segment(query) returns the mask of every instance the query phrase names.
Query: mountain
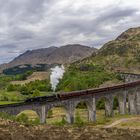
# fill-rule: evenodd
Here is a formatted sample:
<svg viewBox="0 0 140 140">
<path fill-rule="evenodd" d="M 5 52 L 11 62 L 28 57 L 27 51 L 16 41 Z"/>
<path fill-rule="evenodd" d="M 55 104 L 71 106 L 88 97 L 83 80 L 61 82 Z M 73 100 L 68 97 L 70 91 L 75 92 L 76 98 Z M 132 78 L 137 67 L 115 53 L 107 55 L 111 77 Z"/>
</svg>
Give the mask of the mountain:
<svg viewBox="0 0 140 140">
<path fill-rule="evenodd" d="M 85 59 L 86 60 L 79 61 L 79 64 L 87 64 L 85 63 L 91 64 L 95 64 L 103 66 L 106 69 L 112 71 L 116 71 L 135 72 L 139 72 L 140 66 L 140 27 L 136 27 L 138 28 L 131 28 L 127 30 L 120 35 L 114 40 L 108 42 L 102 46 L 100 50 L 99 48 L 97 55 L 95 56 L 91 56 Z M 77 64 L 78 66 L 78 63 Z"/>
<path fill-rule="evenodd" d="M 99 52 L 100 52 L 100 54 L 105 56 L 110 55 L 117 55 L 121 57 L 123 56 L 126 57 L 130 56 L 130 55 L 134 57 L 138 55 L 140 48 L 140 27 L 136 27 L 138 28 L 131 28 L 124 32 L 114 40 L 107 43 L 101 48 Z"/>
<path fill-rule="evenodd" d="M 29 50 L 24 53 L 20 55 L 10 62 L 6 64 L 1 65 L 0 69 L 3 70 L 9 68 L 10 68 L 27 64 L 33 65 L 42 64 L 62 64 L 71 63 L 75 61 L 80 60 L 89 56 L 93 53 L 97 51 L 97 49 L 82 45 L 78 44 L 70 44 L 60 47 L 52 47 L 40 49 L 34 50 Z"/>
</svg>

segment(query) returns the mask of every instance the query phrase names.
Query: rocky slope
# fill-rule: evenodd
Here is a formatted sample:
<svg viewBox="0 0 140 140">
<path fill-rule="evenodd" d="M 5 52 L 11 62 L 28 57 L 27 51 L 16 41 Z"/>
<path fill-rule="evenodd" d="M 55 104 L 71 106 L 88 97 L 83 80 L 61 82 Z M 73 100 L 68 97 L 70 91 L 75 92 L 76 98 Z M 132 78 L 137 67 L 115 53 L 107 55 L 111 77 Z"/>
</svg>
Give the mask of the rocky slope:
<svg viewBox="0 0 140 140">
<path fill-rule="evenodd" d="M 40 64 L 61 64 L 70 63 L 87 57 L 91 55 L 92 53 L 97 51 L 97 49 L 82 45 L 78 44 L 68 44 L 70 45 L 63 46 L 59 48 L 55 47 L 53 47 L 41 49 L 29 51 L 29 50 L 14 59 L 14 60 L 7 64 L 3 65 L 1 65 L 0 69 L 2 69 L 14 67 L 20 65 L 29 64 L 33 65 Z"/>
</svg>

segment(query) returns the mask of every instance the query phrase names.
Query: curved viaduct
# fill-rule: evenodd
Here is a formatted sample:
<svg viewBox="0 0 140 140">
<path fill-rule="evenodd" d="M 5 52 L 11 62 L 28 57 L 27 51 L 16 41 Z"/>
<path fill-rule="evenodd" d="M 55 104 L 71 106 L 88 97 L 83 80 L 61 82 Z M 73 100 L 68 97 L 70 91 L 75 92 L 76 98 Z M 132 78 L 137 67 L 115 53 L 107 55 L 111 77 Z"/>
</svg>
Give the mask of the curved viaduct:
<svg viewBox="0 0 140 140">
<path fill-rule="evenodd" d="M 0 112 L 5 112 L 11 115 L 16 115 L 25 110 L 31 110 L 35 111 L 38 115 L 41 123 L 45 123 L 48 111 L 54 107 L 58 106 L 62 106 L 65 109 L 66 113 L 67 122 L 69 123 L 73 123 L 74 121 L 74 111 L 78 103 L 82 102 L 86 103 L 88 110 L 89 121 L 96 121 L 96 102 L 103 98 L 104 100 L 105 98 L 105 115 L 108 116 L 113 116 L 113 102 L 115 97 L 118 97 L 119 107 L 119 113 L 122 114 L 140 114 L 140 75 L 136 74 L 125 73 L 121 73 L 122 78 L 126 81 L 125 86 L 120 85 L 116 86 L 108 87 L 109 90 L 101 90 L 101 92 L 100 93 L 96 93 L 96 89 L 91 89 L 89 94 L 84 95 L 80 95 L 66 99 L 56 101 L 48 102 L 36 102 L 26 103 L 26 102 L 8 105 L 1 105 L 0 108 Z M 82 91 L 78 91 L 75 93 L 79 93 Z M 71 92 L 72 93 L 67 93 L 69 94 L 73 93 Z"/>
</svg>

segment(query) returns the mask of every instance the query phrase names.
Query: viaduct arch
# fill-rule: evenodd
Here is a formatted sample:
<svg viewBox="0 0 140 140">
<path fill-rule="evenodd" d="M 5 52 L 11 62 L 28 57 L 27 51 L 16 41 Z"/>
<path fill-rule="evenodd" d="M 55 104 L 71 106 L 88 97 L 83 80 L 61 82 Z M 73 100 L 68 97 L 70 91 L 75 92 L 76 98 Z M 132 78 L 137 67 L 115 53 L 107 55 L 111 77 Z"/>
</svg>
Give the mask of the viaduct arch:
<svg viewBox="0 0 140 140">
<path fill-rule="evenodd" d="M 110 87 L 107 88 L 110 90 L 103 90 L 100 92 L 96 93 L 96 89 L 91 89 L 90 92 L 91 94 L 80 95 L 78 96 L 62 100 L 60 100 L 49 102 L 36 102 L 26 103 L 26 102 L 14 104 L 6 105 L 1 105 L 0 108 L 0 112 L 5 112 L 12 115 L 16 115 L 25 110 L 32 110 L 36 112 L 40 119 L 40 123 L 45 123 L 48 111 L 54 107 L 59 106 L 61 106 L 65 108 L 67 121 L 69 123 L 73 123 L 74 121 L 74 111 L 76 107 L 79 102 L 85 102 L 87 106 L 89 116 L 88 120 L 91 121 L 96 121 L 96 102 L 102 98 L 106 99 L 105 100 L 105 115 L 108 116 L 113 116 L 113 105 L 114 97 L 116 96 L 118 97 L 119 107 L 119 113 L 122 114 L 127 114 L 125 113 L 134 114 L 140 114 L 140 81 L 137 80 L 140 79 L 140 75 L 134 74 L 123 73 L 121 75 L 128 84 L 125 85 L 127 85 L 126 89 L 124 86 L 122 89 L 122 85 Z M 126 101 L 128 97 L 128 113 L 127 110 L 127 106 Z M 129 81 L 132 83 L 128 83 Z M 139 82 L 134 82 L 137 81 Z"/>
</svg>

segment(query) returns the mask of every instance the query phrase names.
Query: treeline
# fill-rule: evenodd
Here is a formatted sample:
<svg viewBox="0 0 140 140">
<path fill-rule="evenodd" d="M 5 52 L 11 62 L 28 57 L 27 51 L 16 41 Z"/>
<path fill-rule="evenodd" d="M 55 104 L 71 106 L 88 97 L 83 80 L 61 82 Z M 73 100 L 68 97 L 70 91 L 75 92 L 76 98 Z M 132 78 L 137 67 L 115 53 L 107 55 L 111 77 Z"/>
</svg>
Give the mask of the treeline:
<svg viewBox="0 0 140 140">
<path fill-rule="evenodd" d="M 13 77 L 14 82 L 16 80 L 22 81 L 23 80 L 27 80 L 27 77 L 33 74 L 33 71 L 28 71 L 22 74 L 18 74 L 14 76 Z"/>
<path fill-rule="evenodd" d="M 10 85 L 8 84 L 12 81 L 20 80 L 18 81 L 25 80 L 26 80 L 28 76 L 29 76 L 34 72 L 32 71 L 28 71 L 22 74 L 12 75 L 0 75 L 0 89 L 4 89 L 8 86 L 6 85 Z"/>
<path fill-rule="evenodd" d="M 35 66 L 29 65 L 31 64 L 28 64 L 24 65 L 23 66 L 21 65 L 10 68 L 4 70 L 3 73 L 6 75 L 21 75 L 29 71 L 45 71 L 47 69 L 47 65 L 43 64 L 39 64 Z"/>
<path fill-rule="evenodd" d="M 52 91 L 50 82 L 48 81 L 50 80 L 45 80 L 39 81 L 41 80 L 36 80 L 34 81 L 33 81 L 29 83 L 27 83 L 23 85 L 19 85 L 9 84 L 7 88 L 7 91 L 11 92 L 12 91 L 18 91 L 23 95 L 29 95 L 34 93 L 35 92 L 40 92 L 38 91 L 43 92 L 43 91 L 46 92 Z"/>
<path fill-rule="evenodd" d="M 20 75 L 25 73 L 29 71 L 46 71 L 53 67 L 57 65 L 60 65 L 58 64 L 37 64 L 34 66 L 33 66 L 30 64 L 23 64 L 25 65 L 20 65 L 10 68 L 4 70 L 3 73 L 6 75 Z"/>
</svg>

